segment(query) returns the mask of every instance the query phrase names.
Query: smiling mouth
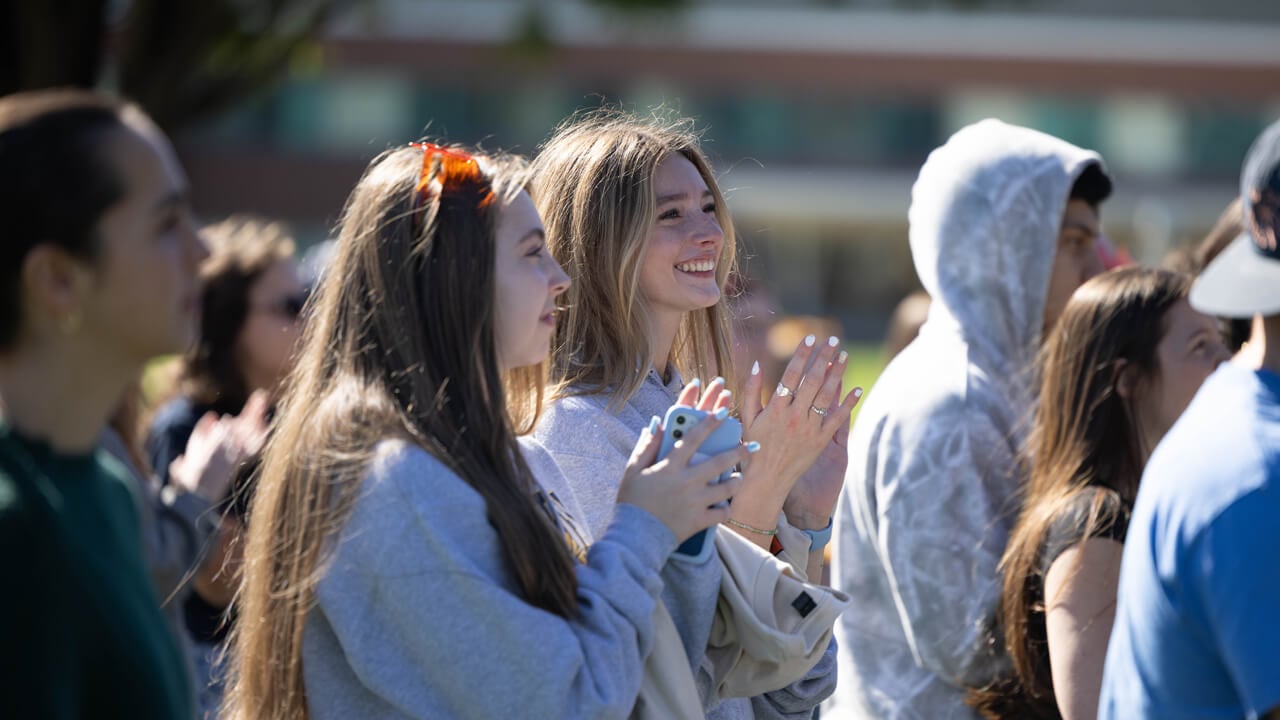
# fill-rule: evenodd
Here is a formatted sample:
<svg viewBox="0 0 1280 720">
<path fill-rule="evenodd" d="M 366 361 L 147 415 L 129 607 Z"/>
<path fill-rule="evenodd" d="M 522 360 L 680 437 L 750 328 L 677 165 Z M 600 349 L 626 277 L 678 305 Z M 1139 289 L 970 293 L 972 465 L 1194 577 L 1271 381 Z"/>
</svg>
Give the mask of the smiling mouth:
<svg viewBox="0 0 1280 720">
<path fill-rule="evenodd" d="M 700 274 L 713 272 L 715 268 L 715 261 L 710 259 L 692 261 L 676 264 L 676 269 L 682 272 L 692 274 Z"/>
</svg>

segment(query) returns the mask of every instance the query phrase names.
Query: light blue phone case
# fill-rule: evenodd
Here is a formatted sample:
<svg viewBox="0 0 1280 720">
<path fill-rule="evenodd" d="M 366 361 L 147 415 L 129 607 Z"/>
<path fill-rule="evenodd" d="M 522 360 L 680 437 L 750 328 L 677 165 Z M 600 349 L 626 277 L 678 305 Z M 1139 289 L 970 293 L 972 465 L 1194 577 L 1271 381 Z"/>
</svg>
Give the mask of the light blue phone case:
<svg viewBox="0 0 1280 720">
<path fill-rule="evenodd" d="M 658 455 L 659 460 L 667 456 L 682 437 L 699 422 L 708 417 L 708 413 L 686 406 L 676 405 L 669 409 L 663 424 L 664 432 Z M 740 422 L 734 418 L 726 418 L 704 441 L 691 459 L 690 464 L 695 465 L 723 452 L 734 449 L 740 444 L 742 430 Z M 713 548 L 712 543 L 706 542 L 707 532 L 702 530 L 677 547 L 676 555 L 694 563 L 704 562 Z M 732 469 L 719 476 L 719 482 L 727 479 L 732 473 Z"/>
<path fill-rule="evenodd" d="M 708 417 L 709 413 L 685 406 L 676 405 L 669 409 L 663 424 L 664 434 L 658 455 L 659 460 L 667 456 L 681 438 L 699 422 Z M 703 442 L 689 464 L 695 465 L 709 458 L 735 448 L 740 444 L 742 430 L 740 422 L 734 418 L 727 418 Z M 726 479 L 732 470 L 721 475 L 721 480 Z"/>
</svg>

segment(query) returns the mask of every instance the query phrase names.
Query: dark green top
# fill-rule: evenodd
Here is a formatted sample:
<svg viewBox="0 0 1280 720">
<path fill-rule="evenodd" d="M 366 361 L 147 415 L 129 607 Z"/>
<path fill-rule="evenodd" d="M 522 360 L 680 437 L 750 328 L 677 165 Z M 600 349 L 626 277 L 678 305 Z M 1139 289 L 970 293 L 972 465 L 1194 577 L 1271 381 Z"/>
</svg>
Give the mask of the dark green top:
<svg viewBox="0 0 1280 720">
<path fill-rule="evenodd" d="M 183 661 L 163 617 L 143 560 L 138 519 L 122 466 L 102 451 L 77 456 L 57 453 L 45 443 L 23 436 L 0 420 L 0 718 L 191 718 L 193 713 Z"/>
</svg>

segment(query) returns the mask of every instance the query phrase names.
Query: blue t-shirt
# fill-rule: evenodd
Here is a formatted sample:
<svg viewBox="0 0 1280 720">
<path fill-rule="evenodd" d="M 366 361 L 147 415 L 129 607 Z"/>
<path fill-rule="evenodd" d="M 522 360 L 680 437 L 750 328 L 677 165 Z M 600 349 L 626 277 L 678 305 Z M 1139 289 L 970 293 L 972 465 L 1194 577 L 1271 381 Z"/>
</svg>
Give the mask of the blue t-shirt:
<svg viewBox="0 0 1280 720">
<path fill-rule="evenodd" d="M 1106 720 L 1201 718 L 1254 718 L 1280 704 L 1280 377 L 1267 371 L 1252 372 L 1228 363 L 1213 374 L 1156 450 L 1145 471 L 1133 513 L 1123 557 L 1115 623 L 1106 659 L 1099 718 Z"/>
</svg>

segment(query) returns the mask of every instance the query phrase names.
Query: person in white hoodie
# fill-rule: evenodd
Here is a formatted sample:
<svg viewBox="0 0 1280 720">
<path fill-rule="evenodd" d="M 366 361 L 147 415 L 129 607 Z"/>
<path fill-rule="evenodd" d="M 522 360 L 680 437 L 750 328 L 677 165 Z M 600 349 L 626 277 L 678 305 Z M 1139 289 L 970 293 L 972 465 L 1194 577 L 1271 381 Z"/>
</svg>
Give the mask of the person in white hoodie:
<svg viewBox="0 0 1280 720">
<path fill-rule="evenodd" d="M 920 335 L 889 365 L 871 392 L 852 432 L 845 488 L 836 510 L 832 584 L 851 596 L 853 605 L 838 624 L 841 676 L 832 716 L 935 720 L 978 717 L 964 702 L 966 687 L 986 685 L 1006 665 L 991 631 L 1001 584 L 997 566 L 1018 510 L 1017 497 L 1024 474 L 1017 459 L 1033 406 L 1033 361 L 1044 336 L 1077 286 L 1104 269 L 1096 245 L 1100 233 L 1097 206 L 1112 190 L 1100 155 L 1030 129 L 986 119 L 962 129 L 928 157 L 914 187 L 909 215 L 911 252 L 922 285 L 934 301 Z"/>
</svg>

